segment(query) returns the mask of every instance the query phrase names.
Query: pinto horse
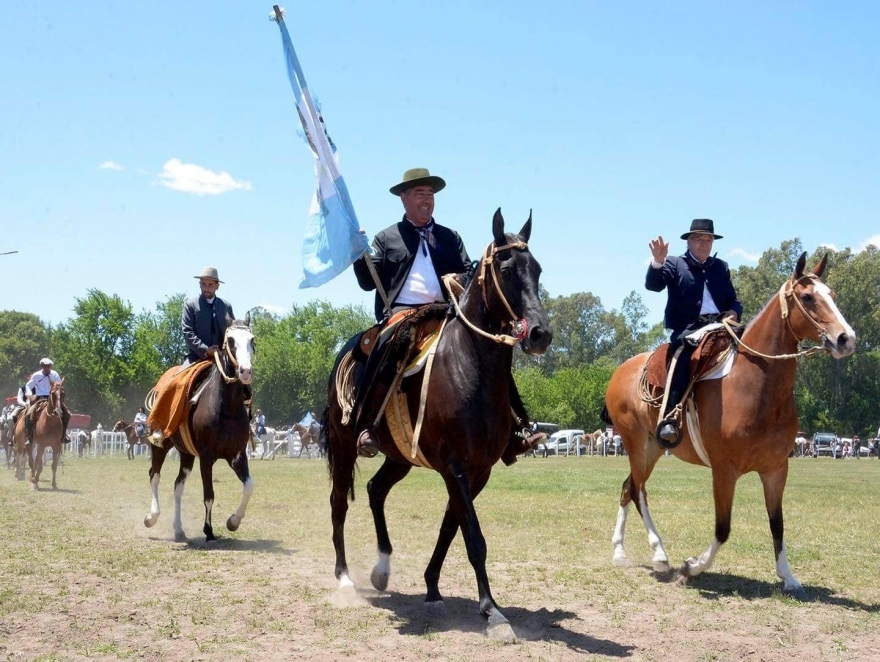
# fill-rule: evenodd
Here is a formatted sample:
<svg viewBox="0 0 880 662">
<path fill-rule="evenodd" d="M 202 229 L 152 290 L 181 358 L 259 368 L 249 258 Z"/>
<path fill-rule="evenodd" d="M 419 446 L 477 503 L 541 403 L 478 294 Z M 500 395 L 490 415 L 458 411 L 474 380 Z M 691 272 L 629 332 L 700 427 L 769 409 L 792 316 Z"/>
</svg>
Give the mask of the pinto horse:
<svg viewBox="0 0 880 662">
<path fill-rule="evenodd" d="M 553 338 L 548 318 L 539 298 L 540 267 L 526 244 L 531 234 L 531 215 L 518 234 L 506 234 L 500 208 L 493 218 L 493 241 L 487 248 L 478 274 L 464 292 L 455 317 L 447 321 L 437 342 L 430 377 L 425 377 L 426 368 L 399 382 L 412 422 L 423 416 L 416 448 L 424 463 L 442 476 L 448 492 L 448 502 L 435 548 L 424 575 L 427 587 L 426 603 L 443 605 L 438 585 L 443 562 L 457 531 L 461 529 L 469 560 L 476 574 L 480 614 L 488 620 L 487 634 L 502 641 L 516 641 L 512 629 L 491 595 L 486 568 L 487 547 L 473 503 L 485 486 L 494 466 L 510 443 L 515 428 L 510 405 L 511 368 L 514 344 L 530 355 L 543 354 Z M 354 500 L 354 474 L 357 457 L 356 432 L 344 419 L 343 403 L 352 403 L 353 386 L 364 366 L 356 362 L 355 380 L 346 380 L 342 368 L 348 360 L 349 351 L 359 342 L 360 334 L 351 339 L 341 351 L 329 379 L 327 404 L 322 423 L 332 487 L 330 496 L 334 547 L 336 555 L 335 574 L 341 590 L 353 588 L 345 555 L 344 528 L 349 499 Z M 366 486 L 378 541 L 378 560 L 370 579 L 377 591 L 387 589 L 392 549 L 384 513 L 385 499 L 393 486 L 407 475 L 415 463 L 416 452 L 403 452 L 394 442 L 385 417 L 376 428 L 376 438 L 386 460 Z M 420 396 L 424 379 L 428 379 L 426 395 Z M 420 398 L 424 397 L 425 407 L 420 411 Z"/>
<path fill-rule="evenodd" d="M 16 478 L 20 480 L 24 479 L 24 461 L 26 456 L 31 472 L 30 481 L 35 490 L 39 490 L 39 480 L 43 467 L 44 452 L 48 448 L 52 448 L 52 489 L 57 490 L 56 476 L 58 463 L 62 453 L 62 448 L 64 391 L 64 377 L 58 382 L 52 383 L 48 398 L 36 403 L 37 411 L 31 444 L 26 443 L 26 418 L 28 411 L 23 412 L 18 418 L 15 429 L 14 438 L 16 457 Z"/>
<path fill-rule="evenodd" d="M 715 538 L 703 554 L 687 559 L 680 568 L 682 578 L 694 577 L 710 568 L 719 549 L 729 538 L 735 484 L 741 475 L 753 471 L 760 474 L 773 542 L 777 575 L 783 580 L 785 593 L 800 594 L 803 586 L 791 573 L 784 540 L 782 499 L 788 472 L 788 459 L 798 427 L 793 390 L 798 357 L 825 350 L 838 359 L 854 352 L 856 334 L 835 305 L 831 291 L 821 280 L 827 256 L 810 272 L 804 272 L 806 252 L 799 259 L 793 274 L 746 327 L 740 339 L 732 334 L 739 348 L 728 376 L 697 383 L 694 396 L 699 419 L 696 429 L 683 425 L 683 441 L 670 453 L 687 462 L 712 468 L 715 513 Z M 641 354 L 625 362 L 611 377 L 606 396 L 606 412 L 619 431 L 628 455 L 631 472 L 623 484 L 616 526 L 612 537 L 615 565 L 625 565 L 624 534 L 629 504 L 634 502 L 646 528 L 655 571 L 669 573 L 669 561 L 661 539 L 650 516 L 645 485 L 664 451 L 654 439 L 659 408 L 645 399 L 640 382 L 649 354 Z M 815 341 L 819 346 L 797 352 L 801 340 Z"/>
<path fill-rule="evenodd" d="M 114 432 L 124 432 L 128 443 L 127 452 L 127 456 L 129 460 L 134 460 L 134 447 L 138 444 L 144 444 L 148 447 L 152 446 L 147 440 L 147 436 L 138 436 L 136 426 L 123 419 L 119 419 L 111 430 Z"/>
<path fill-rule="evenodd" d="M 252 360 L 255 352 L 253 335 L 249 327 L 250 314 L 243 320 L 229 321 L 222 347 L 215 356 L 215 365 L 208 368 L 208 374 L 198 391 L 199 398 L 190 408 L 187 419 L 192 445 L 187 444 L 180 428 L 153 448 L 149 474 L 152 492 L 151 510 L 144 520 L 145 527 L 155 526 L 160 514 L 158 491 L 161 469 L 168 451 L 174 446 L 180 453 L 180 469 L 174 484 L 175 512 L 173 526 L 177 542 L 186 540 L 181 519 L 181 503 L 185 483 L 194 466 L 195 456 L 199 457 L 205 509 L 204 533 L 208 542 L 216 541 L 211 518 L 214 499 L 213 466 L 218 459 L 226 460 L 243 485 L 243 497 L 238 509 L 227 519 L 226 526 L 231 531 L 237 530 L 244 516 L 255 485 L 249 474 L 247 448 L 249 441 L 249 423 L 248 406 L 253 375 Z"/>
</svg>

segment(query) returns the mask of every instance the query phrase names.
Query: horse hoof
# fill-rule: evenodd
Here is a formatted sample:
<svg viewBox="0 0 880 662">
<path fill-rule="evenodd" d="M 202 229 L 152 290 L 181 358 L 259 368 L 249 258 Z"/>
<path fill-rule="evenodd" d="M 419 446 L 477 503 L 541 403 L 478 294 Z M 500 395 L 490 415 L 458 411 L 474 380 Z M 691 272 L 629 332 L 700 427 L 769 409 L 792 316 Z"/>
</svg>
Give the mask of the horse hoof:
<svg viewBox="0 0 880 662">
<path fill-rule="evenodd" d="M 788 597 L 796 600 L 803 601 L 807 601 L 808 597 L 806 592 L 802 585 L 796 585 L 798 586 L 786 587 L 783 590 L 783 594 Z"/>
<path fill-rule="evenodd" d="M 174 538 L 176 543 L 177 542 L 186 542 L 187 538 L 184 532 L 182 531 L 175 531 Z"/>
<path fill-rule="evenodd" d="M 144 527 L 150 528 L 155 525 L 158 520 L 158 515 L 152 515 L 148 514 L 148 515 L 144 517 Z"/>
<path fill-rule="evenodd" d="M 230 531 L 237 531 L 239 527 L 242 519 L 235 514 L 232 514 L 228 519 L 226 523 L 227 529 Z"/>
<path fill-rule="evenodd" d="M 629 562 L 628 558 L 624 555 L 615 555 L 612 561 L 614 566 L 621 568 L 629 567 Z"/>
<path fill-rule="evenodd" d="M 655 573 L 662 574 L 667 574 L 671 572 L 671 568 L 668 561 L 654 561 L 652 564 L 652 568 Z"/>
<path fill-rule="evenodd" d="M 497 641 L 508 644 L 512 644 L 517 642 L 517 639 L 509 623 L 506 622 L 487 625 L 486 636 L 493 641 Z"/>
<path fill-rule="evenodd" d="M 370 577 L 372 585 L 377 591 L 384 591 L 387 589 L 389 578 L 389 573 L 380 571 L 376 568 L 374 568 L 371 573 L 371 577 Z"/>
</svg>

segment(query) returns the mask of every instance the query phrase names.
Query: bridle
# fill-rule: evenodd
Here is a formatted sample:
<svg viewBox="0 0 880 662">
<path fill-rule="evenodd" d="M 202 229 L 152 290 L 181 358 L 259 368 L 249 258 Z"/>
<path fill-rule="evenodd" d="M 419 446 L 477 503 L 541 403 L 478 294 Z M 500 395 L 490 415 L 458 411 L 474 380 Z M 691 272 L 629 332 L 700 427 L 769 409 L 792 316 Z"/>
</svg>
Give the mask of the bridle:
<svg viewBox="0 0 880 662">
<path fill-rule="evenodd" d="M 490 334 L 480 329 L 466 318 L 461 309 L 453 288 L 454 276 L 446 274 L 443 278 L 443 282 L 446 287 L 455 308 L 458 317 L 471 329 L 480 335 L 490 339 L 495 342 L 513 346 L 527 337 L 528 333 L 527 321 L 523 318 L 518 318 L 503 293 L 495 264 L 495 256 L 501 251 L 514 249 L 524 251 L 528 249 L 528 244 L 524 241 L 518 241 L 500 246 L 494 246 L 494 241 L 488 245 L 481 261 L 477 283 L 480 287 L 484 304 L 488 310 L 489 285 L 487 273 L 491 275 L 495 290 L 510 317 L 510 321 L 503 324 L 508 325 L 515 331 L 515 335 L 499 334 Z"/>
<path fill-rule="evenodd" d="M 214 362 L 218 369 L 220 375 L 224 380 L 226 384 L 231 384 L 240 380 L 238 376 L 238 371 L 239 363 L 238 363 L 229 347 L 228 338 L 230 329 L 228 327 L 224 335 L 224 341 L 220 352 L 215 352 L 214 357 Z M 228 358 L 234 373 L 231 377 L 227 375 L 223 367 L 220 356 L 221 354 L 225 354 Z"/>
<path fill-rule="evenodd" d="M 826 345 L 828 336 L 826 328 L 822 326 L 810 315 L 794 292 L 794 287 L 804 281 L 819 280 L 815 274 L 806 274 L 795 280 L 788 279 L 783 284 L 778 293 L 782 319 L 785 321 L 787 329 L 798 344 L 806 338 L 800 337 L 792 329 L 788 301 L 789 297 L 794 301 L 795 305 L 801 313 L 813 326 L 820 333 L 820 344 L 793 354 L 771 355 L 764 354 L 746 345 L 731 328 L 730 321 L 726 319 L 722 321 L 729 334 L 733 337 L 737 344 L 751 354 L 767 359 L 776 360 L 798 358 L 829 351 Z"/>
<path fill-rule="evenodd" d="M 61 384 L 56 388 L 50 388 L 46 410 L 48 416 L 61 416 L 62 412 L 62 404 L 63 386 Z"/>
</svg>

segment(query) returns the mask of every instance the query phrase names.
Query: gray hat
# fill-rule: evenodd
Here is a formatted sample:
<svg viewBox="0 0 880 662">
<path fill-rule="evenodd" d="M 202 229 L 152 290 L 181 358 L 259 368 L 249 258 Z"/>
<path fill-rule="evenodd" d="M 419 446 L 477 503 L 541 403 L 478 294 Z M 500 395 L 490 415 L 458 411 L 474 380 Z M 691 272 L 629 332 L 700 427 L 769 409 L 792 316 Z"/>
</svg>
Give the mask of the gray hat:
<svg viewBox="0 0 880 662">
<path fill-rule="evenodd" d="M 43 366 L 45 365 L 52 366 L 54 365 L 53 361 L 47 357 L 45 357 L 40 360 L 40 365 Z"/>
<path fill-rule="evenodd" d="M 408 170 L 404 173 L 402 182 L 394 186 L 389 189 L 392 194 L 399 196 L 405 191 L 416 186 L 425 185 L 431 186 L 435 194 L 446 187 L 446 183 L 441 177 L 430 175 L 429 169 L 423 168 L 414 168 Z"/>
<path fill-rule="evenodd" d="M 216 280 L 221 283 L 224 283 L 219 278 L 218 271 L 215 267 L 207 266 L 202 269 L 201 274 L 194 277 L 194 278 L 199 279 L 203 278 Z"/>
</svg>

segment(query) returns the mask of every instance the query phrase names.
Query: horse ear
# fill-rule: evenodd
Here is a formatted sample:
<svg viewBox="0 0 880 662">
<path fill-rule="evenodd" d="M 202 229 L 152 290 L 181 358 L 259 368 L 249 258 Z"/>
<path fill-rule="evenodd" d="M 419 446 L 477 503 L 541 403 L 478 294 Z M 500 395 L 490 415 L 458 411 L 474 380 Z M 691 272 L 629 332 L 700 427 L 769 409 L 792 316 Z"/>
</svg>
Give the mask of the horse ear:
<svg viewBox="0 0 880 662">
<path fill-rule="evenodd" d="M 795 267 L 795 271 L 793 276 L 795 280 L 800 279 L 803 275 L 803 273 L 805 266 L 807 252 L 803 252 L 798 259 Z"/>
<path fill-rule="evenodd" d="M 247 326 L 250 327 L 251 321 L 251 312 L 252 311 L 248 310 L 245 317 L 244 321 Z"/>
<path fill-rule="evenodd" d="M 828 259 L 828 253 L 824 253 L 822 258 L 820 262 L 813 268 L 812 273 L 820 278 L 822 277 L 826 268 Z"/>
<path fill-rule="evenodd" d="M 520 238 L 525 242 L 528 243 L 530 237 L 532 226 L 532 211 L 530 208 L 530 213 L 528 219 L 519 233 Z"/>
<path fill-rule="evenodd" d="M 227 308 L 227 310 L 225 315 L 225 319 L 227 328 L 231 326 L 233 324 L 234 320 L 230 315 Z"/>
<path fill-rule="evenodd" d="M 504 221 L 500 207 L 496 211 L 493 218 L 493 235 L 496 246 L 499 247 L 506 244 L 506 239 L 504 229 Z"/>
</svg>

